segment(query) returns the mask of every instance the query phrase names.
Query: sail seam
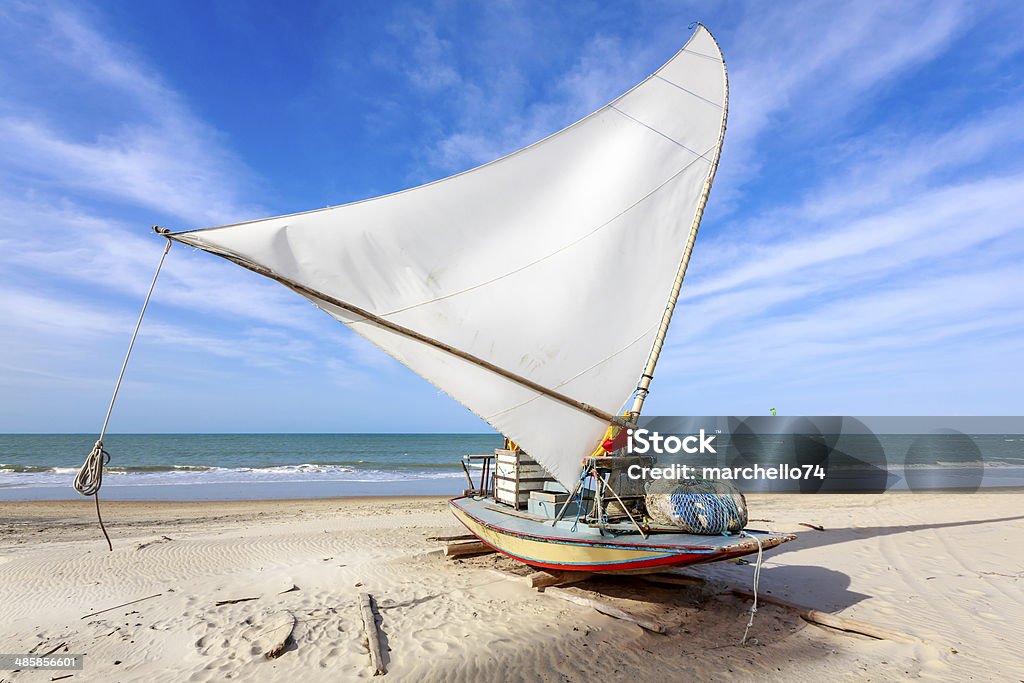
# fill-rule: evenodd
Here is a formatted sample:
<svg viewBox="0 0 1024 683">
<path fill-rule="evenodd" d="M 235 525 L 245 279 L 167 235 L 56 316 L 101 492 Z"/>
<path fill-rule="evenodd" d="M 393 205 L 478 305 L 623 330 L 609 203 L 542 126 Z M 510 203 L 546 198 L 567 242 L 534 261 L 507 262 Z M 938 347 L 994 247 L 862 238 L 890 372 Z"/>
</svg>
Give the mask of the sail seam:
<svg viewBox="0 0 1024 683">
<path fill-rule="evenodd" d="M 685 52 L 694 55 L 699 56 L 712 61 L 725 64 L 723 59 L 718 58 L 688 49 L 685 46 L 680 52 Z"/>
<path fill-rule="evenodd" d="M 484 287 L 528 269 L 561 253 L 587 239 L 607 227 L 618 219 L 644 202 L 687 170 L 700 159 L 708 161 L 705 155 L 697 156 L 655 188 L 634 203 L 592 230 L 556 250 L 520 267 L 497 276 L 491 279 L 466 288 L 425 301 L 376 315 L 384 318 L 461 295 L 474 290 Z"/>
<path fill-rule="evenodd" d="M 642 126 L 675 144 L 694 155 L 703 158 L 710 164 L 712 162 L 703 155 L 668 135 L 658 130 L 652 126 L 643 122 L 613 105 L 609 105 L 609 108 L 617 112 L 632 121 Z"/>
<path fill-rule="evenodd" d="M 659 326 L 657 324 L 645 330 L 642 334 L 619 349 L 593 364 L 565 380 L 555 385 L 552 389 L 558 389 L 572 382 L 604 364 L 608 361 L 624 352 L 639 342 L 653 330 Z M 544 396 L 545 395 L 538 392 L 536 395 L 520 403 L 501 410 L 482 419 L 486 421 L 526 405 Z"/>
<path fill-rule="evenodd" d="M 720 110 L 723 108 L 720 104 L 702 96 L 676 83 L 657 74 L 654 74 L 654 77 L 689 94 L 715 107 Z"/>
</svg>

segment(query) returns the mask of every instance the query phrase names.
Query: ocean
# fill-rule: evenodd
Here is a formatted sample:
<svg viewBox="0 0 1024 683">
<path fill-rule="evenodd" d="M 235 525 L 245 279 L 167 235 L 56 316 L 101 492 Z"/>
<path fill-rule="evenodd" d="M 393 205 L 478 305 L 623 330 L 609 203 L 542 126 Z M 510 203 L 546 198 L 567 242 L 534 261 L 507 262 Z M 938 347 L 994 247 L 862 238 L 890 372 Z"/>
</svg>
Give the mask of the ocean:
<svg viewBox="0 0 1024 683">
<path fill-rule="evenodd" d="M 337 497 L 360 495 L 459 495 L 467 483 L 460 462 L 464 454 L 489 454 L 503 442 L 498 434 L 111 434 L 104 443 L 112 458 L 106 469 L 101 497 L 108 499 L 153 500 L 228 500 Z M 896 474 L 890 489 L 959 487 L 1024 487 L 1024 436 L 1018 434 L 961 436 L 946 436 L 882 435 L 843 437 L 854 446 L 845 451 Z M 92 434 L 22 435 L 0 435 L 0 500 L 45 500 L 78 498 L 71 482 L 96 439 Z M 762 440 L 759 461 L 769 464 L 786 461 L 792 446 L 785 439 Z"/>
<path fill-rule="evenodd" d="M 104 441 L 111 458 L 105 472 L 101 497 L 112 499 L 207 500 L 325 497 L 355 495 L 458 495 L 467 484 L 460 462 L 464 454 L 486 454 L 501 446 L 502 438 L 495 434 L 109 434 Z M 88 434 L 24 435 L 0 435 L 0 500 L 53 499 L 78 497 L 71 483 L 97 437 Z"/>
</svg>

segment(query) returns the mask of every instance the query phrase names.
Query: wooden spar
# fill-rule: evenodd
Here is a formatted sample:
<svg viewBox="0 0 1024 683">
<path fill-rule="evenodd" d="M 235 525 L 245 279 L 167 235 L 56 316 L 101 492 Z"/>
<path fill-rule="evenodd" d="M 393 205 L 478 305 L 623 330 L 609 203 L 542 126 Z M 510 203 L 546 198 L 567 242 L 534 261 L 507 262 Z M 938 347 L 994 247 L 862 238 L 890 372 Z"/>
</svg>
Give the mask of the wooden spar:
<svg viewBox="0 0 1024 683">
<path fill-rule="evenodd" d="M 650 387 L 653 376 L 678 299 L 703 214 L 718 166 L 726 129 L 728 113 L 728 73 L 723 59 L 723 67 L 725 82 L 725 94 L 721 128 L 710 170 L 705 182 L 694 218 L 675 278 L 666 305 L 649 358 L 636 388 L 636 395 L 630 413 L 630 422 L 635 423 L 638 419 Z"/>
<path fill-rule="evenodd" d="M 460 461 L 463 470 L 467 479 L 470 489 L 473 489 L 474 487 L 471 475 L 470 474 L 465 460 Z"/>
<path fill-rule="evenodd" d="M 251 271 L 276 281 L 299 293 L 322 301 L 362 318 L 359 322 L 368 322 L 401 335 L 415 340 L 477 365 L 527 388 L 554 399 L 564 404 L 603 420 L 626 427 L 630 426 L 623 418 L 570 397 L 492 363 L 411 329 L 390 321 L 367 310 L 301 284 L 236 254 L 220 249 L 190 243 L 179 239 L 179 233 L 159 232 L 166 238 L 196 247 L 223 258 Z"/>
</svg>

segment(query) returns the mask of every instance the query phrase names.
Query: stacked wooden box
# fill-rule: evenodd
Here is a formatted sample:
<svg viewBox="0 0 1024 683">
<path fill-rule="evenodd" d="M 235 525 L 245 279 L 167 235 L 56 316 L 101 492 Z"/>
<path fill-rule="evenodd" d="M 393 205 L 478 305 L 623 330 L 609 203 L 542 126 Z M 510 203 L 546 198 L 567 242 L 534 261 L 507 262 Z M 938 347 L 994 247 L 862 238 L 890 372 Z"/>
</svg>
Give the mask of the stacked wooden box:
<svg viewBox="0 0 1024 683">
<path fill-rule="evenodd" d="M 543 468 L 522 451 L 514 451 L 503 449 L 495 449 L 494 494 L 495 500 L 518 509 L 527 507 L 531 491 L 543 491 L 545 482 L 553 480 Z"/>
</svg>

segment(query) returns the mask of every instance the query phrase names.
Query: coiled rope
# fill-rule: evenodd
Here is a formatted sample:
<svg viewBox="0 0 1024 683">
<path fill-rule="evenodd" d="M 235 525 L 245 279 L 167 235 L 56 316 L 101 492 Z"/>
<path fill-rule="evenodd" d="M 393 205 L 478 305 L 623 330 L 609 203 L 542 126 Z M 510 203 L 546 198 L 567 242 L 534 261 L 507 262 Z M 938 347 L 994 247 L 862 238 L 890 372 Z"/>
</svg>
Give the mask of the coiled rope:
<svg viewBox="0 0 1024 683">
<path fill-rule="evenodd" d="M 761 539 L 755 535 L 742 531 L 739 535 L 745 537 L 752 538 L 756 542 L 758 549 L 753 578 L 753 599 L 748 622 L 745 628 L 743 636 L 739 644 L 743 646 L 747 644 L 749 629 L 753 626 L 754 617 L 757 612 L 757 598 L 760 574 L 762 566 L 763 552 L 763 547 Z M 756 638 L 754 642 L 756 645 Z"/>
<path fill-rule="evenodd" d="M 112 552 L 112 544 L 101 516 L 98 495 L 102 482 L 104 466 L 110 461 L 110 453 L 105 450 L 103 441 L 117 396 L 137 337 L 146 311 L 151 298 L 162 266 L 172 244 L 169 238 L 159 261 L 138 319 L 126 354 L 96 443 L 80 469 L 73 483 L 74 488 L 82 495 L 94 497 L 98 522 L 108 545 L 108 549 Z"/>
</svg>

